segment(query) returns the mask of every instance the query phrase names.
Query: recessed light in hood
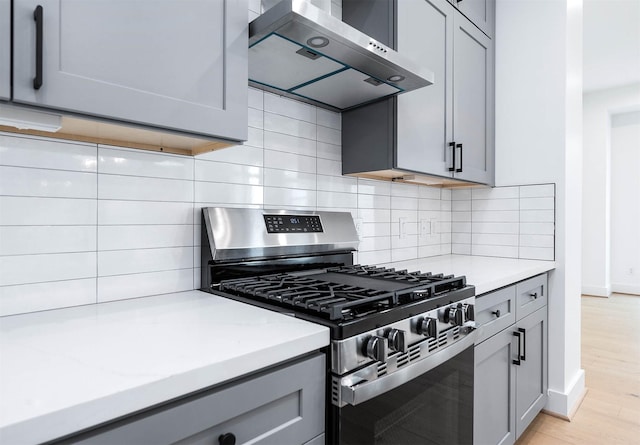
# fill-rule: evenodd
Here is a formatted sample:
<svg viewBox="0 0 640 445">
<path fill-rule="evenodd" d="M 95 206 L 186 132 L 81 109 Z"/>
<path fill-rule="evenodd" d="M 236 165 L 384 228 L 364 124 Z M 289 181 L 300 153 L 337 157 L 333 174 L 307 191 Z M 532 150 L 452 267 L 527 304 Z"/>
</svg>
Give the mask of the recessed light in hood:
<svg viewBox="0 0 640 445">
<path fill-rule="evenodd" d="M 432 84 L 435 79 L 432 72 L 311 4 L 306 0 L 283 0 L 250 23 L 249 28 L 249 84 L 257 87 L 336 111 L 344 111 L 376 100 L 419 88 Z"/>
</svg>

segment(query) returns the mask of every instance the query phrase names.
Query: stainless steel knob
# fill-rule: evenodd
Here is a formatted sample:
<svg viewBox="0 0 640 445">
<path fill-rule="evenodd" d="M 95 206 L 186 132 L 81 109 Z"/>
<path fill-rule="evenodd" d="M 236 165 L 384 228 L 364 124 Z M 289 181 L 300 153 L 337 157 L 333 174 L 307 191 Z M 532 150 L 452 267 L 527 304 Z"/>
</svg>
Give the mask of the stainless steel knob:
<svg viewBox="0 0 640 445">
<path fill-rule="evenodd" d="M 428 317 L 424 318 L 421 317 L 417 322 L 416 329 L 417 333 L 424 336 L 428 338 L 436 338 L 438 334 L 437 331 L 437 319 Z"/>
<path fill-rule="evenodd" d="M 366 340 L 365 345 L 365 355 L 371 359 L 380 361 L 384 362 L 387 360 L 388 352 L 387 342 L 387 338 L 380 336 L 371 336 Z"/>
<path fill-rule="evenodd" d="M 407 352 L 407 348 L 405 332 L 401 330 L 395 329 L 390 329 L 386 334 L 388 341 L 388 345 L 391 350 L 404 353 Z"/>
</svg>

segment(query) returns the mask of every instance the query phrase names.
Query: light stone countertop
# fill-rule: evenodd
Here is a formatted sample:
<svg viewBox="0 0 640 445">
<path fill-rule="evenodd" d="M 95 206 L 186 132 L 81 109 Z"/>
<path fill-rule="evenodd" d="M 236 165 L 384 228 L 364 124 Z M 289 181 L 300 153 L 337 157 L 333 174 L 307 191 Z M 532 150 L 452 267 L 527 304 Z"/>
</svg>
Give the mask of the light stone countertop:
<svg viewBox="0 0 640 445">
<path fill-rule="evenodd" d="M 216 385 L 326 346 L 329 342 L 329 328 L 199 291 L 186 292 L 0 318 L 0 444 L 39 443 L 95 425 L 212 385 Z"/>
</svg>

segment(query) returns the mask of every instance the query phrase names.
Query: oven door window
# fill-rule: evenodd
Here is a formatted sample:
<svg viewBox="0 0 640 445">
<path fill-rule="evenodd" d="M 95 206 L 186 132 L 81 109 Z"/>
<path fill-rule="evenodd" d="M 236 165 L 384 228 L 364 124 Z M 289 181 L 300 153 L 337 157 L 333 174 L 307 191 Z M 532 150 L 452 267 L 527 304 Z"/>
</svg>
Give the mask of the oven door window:
<svg viewBox="0 0 640 445">
<path fill-rule="evenodd" d="M 339 425 L 339 445 L 374 444 L 378 445 L 429 444 L 473 444 L 473 347 L 469 347 L 452 359 L 397 388 L 356 406 L 337 407 L 334 419 Z"/>
</svg>

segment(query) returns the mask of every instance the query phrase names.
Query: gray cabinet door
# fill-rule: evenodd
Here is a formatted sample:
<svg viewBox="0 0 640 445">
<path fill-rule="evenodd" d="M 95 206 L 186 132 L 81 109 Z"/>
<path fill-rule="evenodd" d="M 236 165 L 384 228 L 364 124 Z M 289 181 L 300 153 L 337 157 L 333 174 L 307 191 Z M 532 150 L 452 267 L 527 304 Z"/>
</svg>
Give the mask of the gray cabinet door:
<svg viewBox="0 0 640 445">
<path fill-rule="evenodd" d="M 10 97 L 10 77 L 11 61 L 10 56 L 11 34 L 10 19 L 11 21 L 11 5 L 10 0 L 0 0 L 0 100 L 8 100 Z"/>
<path fill-rule="evenodd" d="M 495 0 L 462 0 L 455 3 L 459 11 L 463 13 L 464 15 L 487 35 L 493 38 L 494 29 Z"/>
<path fill-rule="evenodd" d="M 243 379 L 221 388 L 117 422 L 114 426 L 73 437 L 62 443 L 101 445 L 123 444 L 150 445 L 174 444 L 187 445 L 206 445 L 218 443 L 220 435 L 232 434 L 238 444 L 290 444 L 317 443 L 324 432 L 325 368 L 325 356 L 319 354 L 291 365 L 285 365 L 252 378 Z"/>
<path fill-rule="evenodd" d="M 64 111 L 192 133 L 238 140 L 247 139 L 247 0 L 92 0 L 14 0 L 14 101 Z M 38 4 L 43 7 L 43 83 L 40 89 L 34 89 L 36 30 L 33 13 Z"/>
<path fill-rule="evenodd" d="M 450 176 L 448 159 L 451 149 L 447 146 L 453 136 L 452 121 L 453 117 L 452 110 L 453 86 L 450 74 L 453 69 L 453 10 L 446 0 L 405 0 L 397 2 L 397 20 L 398 26 L 397 47 L 398 52 L 411 58 L 434 72 L 435 80 L 433 85 L 398 96 L 397 103 L 397 133 L 396 164 L 397 168 L 446 176 Z"/>
<path fill-rule="evenodd" d="M 453 139 L 456 143 L 455 151 L 455 178 L 484 183 L 493 183 L 493 135 L 494 131 L 493 104 L 493 49 L 491 40 L 462 15 L 456 13 L 454 27 L 454 60 L 453 83 L 454 92 L 453 113 Z"/>
<path fill-rule="evenodd" d="M 515 440 L 515 381 L 516 368 L 512 365 L 512 360 L 515 356 L 514 348 L 516 344 L 514 338 L 512 329 L 506 329 L 475 347 L 474 406 L 474 444 L 481 445 L 512 444 Z"/>
<path fill-rule="evenodd" d="M 519 437 L 526 428 L 545 405 L 547 400 L 547 319 L 546 306 L 521 320 L 517 324 L 517 328 L 523 335 L 522 339 L 523 353 L 525 357 L 517 367 L 516 386 L 516 437 Z"/>
</svg>

